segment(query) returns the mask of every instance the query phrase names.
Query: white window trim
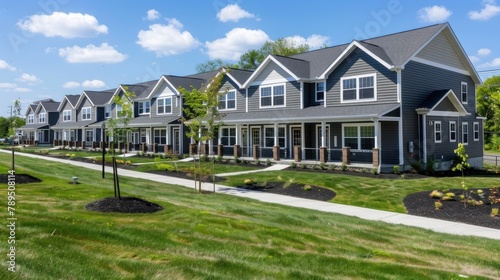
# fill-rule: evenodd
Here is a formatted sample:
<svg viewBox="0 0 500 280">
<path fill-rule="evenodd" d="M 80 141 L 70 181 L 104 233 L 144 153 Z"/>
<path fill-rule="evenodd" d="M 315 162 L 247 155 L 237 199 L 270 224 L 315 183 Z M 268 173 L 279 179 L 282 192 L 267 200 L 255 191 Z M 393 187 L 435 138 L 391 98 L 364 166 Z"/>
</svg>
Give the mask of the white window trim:
<svg viewBox="0 0 500 280">
<path fill-rule="evenodd" d="M 91 107 L 83 107 L 81 111 L 81 117 L 82 121 L 87 120 L 91 120 L 92 118 L 92 114 L 91 116 L 92 112 Z M 90 110 L 89 114 L 88 112 L 89 118 L 86 118 L 87 113 L 85 113 L 86 110 Z"/>
<path fill-rule="evenodd" d="M 479 141 L 480 137 L 480 127 L 479 122 L 473 122 L 473 141 Z M 476 132 L 477 132 L 478 138 L 476 138 Z M 476 129 L 476 124 L 477 126 L 477 131 Z"/>
<path fill-rule="evenodd" d="M 259 109 L 262 108 L 279 108 L 286 107 L 286 83 L 280 83 L 276 84 L 267 84 L 259 86 Z M 283 93 L 284 100 L 284 104 L 282 105 L 274 105 L 274 87 L 276 87 L 277 86 L 283 86 L 284 94 Z M 262 100 L 261 91 L 262 88 L 266 88 L 269 87 L 271 88 L 271 105 L 267 106 L 262 106 L 261 98 Z"/>
<path fill-rule="evenodd" d="M 375 130 L 375 126 L 374 124 L 366 123 L 344 123 L 346 124 L 342 124 L 342 147 L 346 147 L 345 146 L 344 127 L 357 127 L 358 129 L 357 138 L 358 136 L 358 146 L 360 146 L 361 140 L 361 130 L 360 128 L 364 126 L 373 127 L 374 127 Z M 352 149 L 352 151 L 371 151 L 373 150 L 361 149 Z M 375 141 L 378 141 L 375 136 L 373 137 Z"/>
<path fill-rule="evenodd" d="M 156 115 L 169 115 L 173 114 L 173 103 L 172 96 L 168 96 L 170 97 L 165 97 L 157 98 L 156 103 L 157 109 L 156 113 L 158 114 Z M 166 104 L 165 100 L 168 100 L 166 99 L 170 99 L 170 108 L 171 108 L 169 113 L 163 112 L 165 113 L 158 113 L 159 104 L 159 100 L 164 100 L 163 105 L 164 103 L 163 107 L 165 108 L 167 107 Z M 165 109 L 164 111 L 166 111 Z"/>
<path fill-rule="evenodd" d="M 325 98 L 326 90 L 326 82 L 324 81 L 320 81 L 322 82 L 317 82 L 314 84 L 315 90 L 315 102 L 324 102 Z M 318 94 L 317 87 L 319 83 L 323 83 L 323 99 L 318 99 Z"/>
<path fill-rule="evenodd" d="M 468 104 L 468 83 L 466 82 L 461 82 L 460 91 L 460 100 L 462 103 L 463 104 Z M 462 88 L 464 84 L 466 87 L 466 99 L 467 100 L 463 101 L 463 93 Z"/>
<path fill-rule="evenodd" d="M 235 129 L 235 142 L 237 145 L 238 132 L 237 128 L 234 126 L 224 126 L 220 127 L 220 134 L 219 138 L 220 142 L 219 144 L 222 144 L 222 138 L 225 136 L 222 136 L 222 130 L 225 129 Z M 232 147 L 234 146 L 228 145 L 224 146 L 225 147 Z M 228 136 L 226 137 L 230 137 L 232 136 Z M 229 144 L 229 141 L 228 142 Z"/>
<path fill-rule="evenodd" d="M 457 140 L 457 129 L 456 122 L 454 121 L 450 121 L 449 124 L 449 141 L 452 142 L 456 142 Z M 455 130 L 453 132 L 455 133 L 455 137 L 453 140 L 451 135 L 452 131 L 452 128 L 451 127 L 453 123 L 455 126 Z"/>
<path fill-rule="evenodd" d="M 469 132 L 468 131 L 468 122 L 462 122 L 462 138 L 461 140 L 463 145 L 468 145 Z M 464 131 L 465 132 L 467 132 L 467 138 L 464 137 L 465 135 Z M 465 138 L 467 141 L 466 143 L 464 140 Z M 464 128 L 465 126 L 466 128 L 466 129 Z"/>
<path fill-rule="evenodd" d="M 145 101 L 141 102 L 137 102 L 139 103 L 138 107 L 138 111 L 139 115 L 149 115 L 151 111 L 151 106 L 150 101 Z M 149 104 L 149 112 L 145 112 L 146 104 Z M 141 104 L 143 106 L 142 111 L 143 111 L 141 114 L 141 110 L 140 108 Z"/>
<path fill-rule="evenodd" d="M 45 113 L 39 113 L 38 118 L 38 122 L 41 123 L 46 123 L 47 119 L 45 118 L 47 118 L 47 114 Z M 43 121 L 41 121 L 42 117 L 43 115 Z"/>
<path fill-rule="evenodd" d="M 71 110 L 64 110 L 63 113 L 63 122 L 70 122 L 72 118 L 72 114 Z M 69 115 L 69 119 L 66 120 L 65 118 L 66 112 L 69 112 L 68 117 Z"/>
<path fill-rule="evenodd" d="M 29 114 L 27 119 L 27 123 L 29 124 L 33 124 L 34 122 L 34 114 Z"/>
<path fill-rule="evenodd" d="M 340 93 L 341 103 L 351 103 L 368 102 L 377 101 L 377 75 L 378 74 L 374 73 L 373 74 L 369 74 L 352 76 L 342 77 L 340 81 Z M 373 77 L 374 85 L 374 97 L 369 99 L 359 99 L 359 79 L 362 78 L 367 77 L 371 77 L 369 76 Z M 345 100 L 344 102 L 343 95 L 343 81 L 349 79 L 356 79 L 356 99 L 354 100 Z"/>
<path fill-rule="evenodd" d="M 434 142 L 437 143 L 442 143 L 442 126 L 441 121 L 434 121 Z M 437 136 L 438 132 L 440 135 L 440 140 L 437 140 Z M 439 132 L 437 129 L 438 123 L 439 125 Z"/>
<path fill-rule="evenodd" d="M 153 143 L 155 144 L 162 145 L 166 145 L 167 141 L 167 137 L 168 137 L 167 133 L 167 129 L 165 128 L 154 128 L 153 131 Z M 156 132 L 158 131 L 165 131 L 165 142 L 164 144 L 160 143 L 155 143 L 156 137 Z M 160 140 L 161 138 L 161 132 L 160 134 Z"/>
<path fill-rule="evenodd" d="M 266 144 L 266 138 L 265 131 L 266 133 L 266 128 L 272 128 L 274 131 L 274 125 L 265 125 L 263 128 L 263 133 L 261 136 L 261 141 L 263 141 L 263 143 L 261 143 L 261 147 L 268 148 L 272 148 L 274 147 L 274 143 L 272 147 L 265 146 Z M 283 128 L 285 133 L 284 139 L 285 141 L 285 146 L 283 147 L 280 146 L 280 150 L 281 148 L 285 148 L 285 150 L 288 146 L 287 139 L 286 126 L 284 125 L 278 125 L 278 131 L 279 129 L 279 128 Z M 274 136 L 273 134 L 273 138 L 274 140 Z"/>
<path fill-rule="evenodd" d="M 225 104 L 226 103 L 225 109 L 220 109 L 219 107 L 219 111 L 232 111 L 237 110 L 237 94 L 236 90 L 231 90 L 227 91 L 224 95 L 226 96 Z M 229 94 L 229 92 L 234 92 L 234 95 L 235 99 L 234 97 L 235 107 L 233 108 L 229 108 L 228 110 L 227 105 L 228 103 L 227 94 Z"/>
</svg>

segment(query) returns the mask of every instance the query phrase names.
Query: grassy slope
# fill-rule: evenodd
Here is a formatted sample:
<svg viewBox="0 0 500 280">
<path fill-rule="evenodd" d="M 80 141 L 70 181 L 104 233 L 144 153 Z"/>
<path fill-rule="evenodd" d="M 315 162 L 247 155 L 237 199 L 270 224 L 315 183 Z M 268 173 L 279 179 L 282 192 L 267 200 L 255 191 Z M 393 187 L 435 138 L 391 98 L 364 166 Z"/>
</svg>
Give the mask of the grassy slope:
<svg viewBox="0 0 500 280">
<path fill-rule="evenodd" d="M 326 278 L 441 279 L 454 279 L 460 274 L 499 278 L 500 252 L 498 242 L 486 239 L 438 234 L 414 228 L 367 221 L 349 217 L 263 203 L 251 200 L 216 194 L 198 195 L 190 189 L 122 177 L 121 183 L 123 195 L 137 196 L 160 204 L 166 209 L 154 214 L 112 214 L 92 213 L 84 210 L 84 205 L 94 200 L 112 195 L 111 179 L 100 179 L 101 173 L 50 162 L 39 162 L 18 156 L 18 173 L 28 173 L 43 179 L 42 183 L 17 186 L 17 207 L 18 227 L 16 235 L 18 244 L 18 271 L 14 278 L 63 279 L 155 279 L 322 279 Z M 8 155 L 0 154 L 0 173 L 7 172 L 10 160 Z M 5 262 L 1 262 L 0 279 L 12 279 Z M 75 174 L 83 184 L 73 185 L 68 183 Z M 0 227 L 0 235 L 6 237 L 8 233 L 5 227 Z M 6 209 L 5 197 L 0 203 Z M 5 241 L 1 248 L 8 247 Z"/>
</svg>

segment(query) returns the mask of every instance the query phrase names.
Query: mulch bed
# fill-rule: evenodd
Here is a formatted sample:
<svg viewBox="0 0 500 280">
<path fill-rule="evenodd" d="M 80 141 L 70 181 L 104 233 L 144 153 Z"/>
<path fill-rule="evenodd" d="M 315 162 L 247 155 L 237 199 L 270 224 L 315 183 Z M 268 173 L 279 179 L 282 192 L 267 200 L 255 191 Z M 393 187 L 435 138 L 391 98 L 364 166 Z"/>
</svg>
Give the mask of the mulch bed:
<svg viewBox="0 0 500 280">
<path fill-rule="evenodd" d="M 15 174 L 15 183 L 18 184 L 37 183 L 42 181 L 40 179 L 27 174 Z M 8 180 L 8 174 L 0 174 L 0 183 L 4 183 L 7 184 Z"/>
<path fill-rule="evenodd" d="M 452 201 L 446 201 L 440 200 L 442 204 L 442 208 L 436 211 L 434 203 L 439 199 L 429 197 L 430 191 L 421 192 L 408 195 L 402 200 L 407 210 L 408 214 L 464 223 L 486 227 L 500 229 L 500 217 L 490 217 L 492 207 L 493 208 L 500 208 L 500 204 L 490 204 L 488 197 L 490 194 L 490 189 L 481 189 L 484 194 L 482 198 L 477 195 L 477 189 L 469 189 L 468 191 L 474 190 L 474 194 L 470 196 L 478 201 L 483 201 L 483 205 L 475 206 L 468 204 L 465 207 L 463 202 L 461 202 L 459 197 L 464 191 L 460 189 L 453 189 L 448 191 L 456 194 L 456 200 Z"/>
<path fill-rule="evenodd" d="M 238 186 L 241 188 L 271 193 L 285 195 L 302 198 L 323 201 L 330 201 L 336 196 L 335 192 L 329 189 L 315 186 L 311 185 L 309 190 L 304 189 L 305 185 L 301 184 L 292 183 L 285 186 L 285 183 L 281 182 L 270 182 L 263 186 L 261 185 Z"/>
<path fill-rule="evenodd" d="M 117 197 L 108 197 L 103 199 L 95 201 L 86 205 L 85 209 L 92 211 L 101 212 L 108 212 L 131 213 L 153 213 L 159 211 L 163 209 L 163 207 L 159 205 L 139 198 L 131 197 L 122 197 L 120 201 Z"/>
<path fill-rule="evenodd" d="M 152 171 L 146 171 L 147 173 L 151 173 L 161 175 L 168 176 L 185 179 L 193 180 L 193 174 L 188 172 L 178 172 L 154 170 L 150 170 Z M 210 176 L 206 176 L 203 180 L 203 182 L 213 182 L 212 177 Z M 215 182 L 219 182 L 227 180 L 226 179 L 222 177 L 215 176 Z"/>
<path fill-rule="evenodd" d="M 387 179 L 401 179 L 403 175 L 404 179 L 418 179 L 427 178 L 428 176 L 416 173 L 404 173 L 400 174 L 388 173 L 382 173 L 374 175 L 370 172 L 365 172 L 358 170 L 347 170 L 343 171 L 339 170 L 333 170 L 311 169 L 305 169 L 298 167 L 293 168 L 288 166 L 285 170 L 289 171 L 300 172 L 324 173 L 331 174 L 346 175 L 370 178 Z"/>
</svg>

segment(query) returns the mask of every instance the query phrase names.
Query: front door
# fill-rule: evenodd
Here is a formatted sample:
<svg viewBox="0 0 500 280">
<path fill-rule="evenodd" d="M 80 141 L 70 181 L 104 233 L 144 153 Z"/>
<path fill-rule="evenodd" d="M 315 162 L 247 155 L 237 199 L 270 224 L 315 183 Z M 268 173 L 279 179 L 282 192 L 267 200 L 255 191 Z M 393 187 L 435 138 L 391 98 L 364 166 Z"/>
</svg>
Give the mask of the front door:
<svg viewBox="0 0 500 280">
<path fill-rule="evenodd" d="M 292 145 L 291 149 L 292 149 L 290 154 L 292 155 L 292 159 L 294 155 L 294 146 L 301 146 L 302 144 L 302 131 L 301 127 L 292 127 L 291 131 L 292 137 Z M 303 148 L 305 147 L 300 147 Z"/>
<path fill-rule="evenodd" d="M 251 130 L 251 146 L 249 147 L 253 147 L 255 145 L 259 146 L 259 151 L 261 147 L 261 132 L 260 127 L 252 127 Z M 250 154 L 253 156 L 253 148 L 251 148 Z M 259 157 L 261 156 L 259 155 L 258 155 Z"/>
<path fill-rule="evenodd" d="M 181 154 L 179 150 L 180 150 L 180 129 L 178 128 L 173 128 L 173 147 L 172 147 L 174 155 L 175 154 Z"/>
<path fill-rule="evenodd" d="M 242 152 L 242 156 L 246 156 L 245 157 L 249 156 L 248 138 L 248 129 L 246 128 L 241 128 L 241 142 Z"/>
</svg>

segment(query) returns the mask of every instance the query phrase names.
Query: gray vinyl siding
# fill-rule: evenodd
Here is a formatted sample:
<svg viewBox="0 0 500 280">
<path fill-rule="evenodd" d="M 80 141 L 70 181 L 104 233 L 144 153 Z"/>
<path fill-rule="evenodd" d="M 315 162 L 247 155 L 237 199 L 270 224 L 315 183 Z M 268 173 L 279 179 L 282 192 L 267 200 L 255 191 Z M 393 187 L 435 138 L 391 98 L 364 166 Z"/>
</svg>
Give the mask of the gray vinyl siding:
<svg viewBox="0 0 500 280">
<path fill-rule="evenodd" d="M 174 95 L 175 96 L 170 96 L 158 97 L 152 99 L 151 102 L 151 117 L 159 117 L 163 116 L 167 117 L 172 116 L 180 116 L 181 110 L 180 106 L 181 104 L 180 99 L 179 97 Z M 157 108 L 158 100 L 159 99 L 165 98 L 169 98 L 170 97 L 172 100 L 172 113 L 166 114 L 158 114 Z"/>
<path fill-rule="evenodd" d="M 397 72 L 391 71 L 367 54 L 357 48 L 331 73 L 326 82 L 326 94 L 327 106 L 354 106 L 366 103 L 365 102 L 341 103 L 341 78 L 376 73 L 377 83 L 377 99 L 376 103 L 392 103 L 397 102 Z"/>
<path fill-rule="evenodd" d="M 221 90 L 224 91 L 236 90 L 236 109 L 224 110 L 220 111 L 225 113 L 223 114 L 240 113 L 245 112 L 246 108 L 246 102 L 245 97 L 246 91 L 245 89 L 241 90 L 237 89 L 238 87 L 234 82 L 227 78 L 227 76 L 226 76 L 221 87 Z"/>
<path fill-rule="evenodd" d="M 380 122 L 381 126 L 381 133 L 380 131 L 381 139 L 381 164 L 392 164 L 397 165 L 399 162 L 399 139 L 398 126 L 398 122 Z"/>
<path fill-rule="evenodd" d="M 406 66 L 402 73 L 402 88 L 403 130 L 404 152 L 405 160 L 409 160 L 408 151 L 408 142 L 413 140 L 415 147 L 415 159 L 418 159 L 423 150 L 419 146 L 419 132 L 418 117 L 415 109 L 427 99 L 433 91 L 444 89 L 452 89 L 460 100 L 461 82 L 468 82 L 468 104 L 463 104 L 470 116 L 460 117 L 460 121 L 457 120 L 457 141 L 453 149 L 444 145 L 440 145 L 443 151 L 437 150 L 431 145 L 434 141 L 429 142 L 429 137 L 433 137 L 433 127 L 427 125 L 428 141 L 427 154 L 429 158 L 433 158 L 436 151 L 440 156 L 445 154 L 444 149 L 447 149 L 446 154 L 452 154 L 453 150 L 460 141 L 461 131 L 461 123 L 465 121 L 469 122 L 469 145 L 465 148 L 470 157 L 482 156 L 482 135 L 480 135 L 480 141 L 472 142 L 472 126 L 473 122 L 478 121 L 482 127 L 481 121 L 476 119 L 475 114 L 475 85 L 470 76 L 411 61 Z M 448 132 L 448 127 L 443 124 L 443 130 Z M 434 118 L 434 120 L 441 120 L 444 122 L 445 118 Z"/>
<path fill-rule="evenodd" d="M 70 103 L 65 101 L 65 104 L 62 109 L 59 113 L 58 123 L 66 123 L 68 122 L 64 122 L 64 117 L 63 112 L 66 110 L 71 110 L 71 121 L 67 121 L 70 122 L 76 122 L 76 110 L 72 108 L 73 107 L 69 104 Z"/>
<path fill-rule="evenodd" d="M 250 86 L 248 90 L 249 97 L 248 98 L 248 108 L 249 112 L 263 110 L 275 110 L 296 109 L 300 109 L 300 83 L 295 81 L 290 82 L 285 82 L 285 103 L 286 107 L 269 107 L 259 108 L 260 104 L 260 92 L 259 88 L 262 86 Z M 275 85 L 273 84 L 267 84 L 263 85 L 263 87 Z M 276 84 L 280 84 L 283 82 L 278 82 Z"/>
<path fill-rule="evenodd" d="M 254 80 L 255 82 L 260 84 L 264 81 L 269 81 L 282 80 L 290 78 L 290 74 L 289 74 L 283 69 L 275 63 L 271 61 Z"/>
<path fill-rule="evenodd" d="M 457 54 L 455 50 L 451 45 L 447 37 L 444 33 L 440 33 L 422 50 L 416 55 L 416 57 L 439 63 L 445 65 L 464 70 L 466 69 Z"/>
<path fill-rule="evenodd" d="M 86 97 L 84 100 L 77 109 L 77 121 L 83 121 L 81 113 L 83 108 L 88 107 L 92 108 L 91 109 L 91 116 L 90 120 L 93 121 L 95 121 L 95 108 Z"/>
</svg>

